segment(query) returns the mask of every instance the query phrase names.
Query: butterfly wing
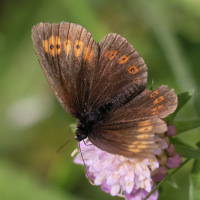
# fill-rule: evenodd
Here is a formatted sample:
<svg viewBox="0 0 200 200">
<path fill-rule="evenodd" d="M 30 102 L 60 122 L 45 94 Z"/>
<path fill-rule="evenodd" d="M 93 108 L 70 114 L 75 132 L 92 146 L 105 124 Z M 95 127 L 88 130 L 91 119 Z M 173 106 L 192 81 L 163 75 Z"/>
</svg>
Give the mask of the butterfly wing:
<svg viewBox="0 0 200 200">
<path fill-rule="evenodd" d="M 168 90 L 167 91 L 166 86 L 163 85 L 153 91 L 146 91 L 140 94 L 134 98 L 128 103 L 120 108 L 109 114 L 102 123 L 97 124 L 93 132 L 89 135 L 89 139 L 93 144 L 101 149 L 111 153 L 116 154 L 122 155 L 126 157 L 133 158 L 146 158 L 151 157 L 152 154 L 151 151 L 159 147 L 154 137 L 155 133 L 162 133 L 167 131 L 167 126 L 165 122 L 161 118 L 167 117 L 170 113 L 174 112 L 177 106 L 177 97 L 174 93 L 172 89 Z"/>
<path fill-rule="evenodd" d="M 99 52 L 99 45 L 95 43 L 90 33 L 86 29 L 79 25 L 65 22 L 62 22 L 59 24 L 40 23 L 32 28 L 32 37 L 33 45 L 37 55 L 39 58 L 39 62 L 42 69 L 47 80 L 58 100 L 63 107 L 70 115 L 74 117 L 78 117 L 86 109 L 86 105 L 88 100 L 92 80 L 94 72 L 98 62 Z"/>
<path fill-rule="evenodd" d="M 141 91 L 145 89 L 145 87 L 147 80 L 147 68 L 145 63 L 138 53 L 127 40 L 119 35 L 114 33 L 110 33 L 103 38 L 99 43 L 100 49 L 99 65 L 95 72 L 95 78 L 92 85 L 90 96 L 88 102 L 88 110 L 93 110 L 99 106 L 103 105 L 110 101 L 118 95 L 124 93 L 128 93 L 134 87 Z M 136 90 L 135 93 L 139 93 Z"/>
</svg>

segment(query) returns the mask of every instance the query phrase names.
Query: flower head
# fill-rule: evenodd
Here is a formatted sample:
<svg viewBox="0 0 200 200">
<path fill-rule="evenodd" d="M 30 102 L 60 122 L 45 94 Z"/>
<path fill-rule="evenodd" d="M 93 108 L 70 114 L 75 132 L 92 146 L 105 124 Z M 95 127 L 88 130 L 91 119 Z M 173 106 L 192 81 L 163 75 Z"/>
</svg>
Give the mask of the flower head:
<svg viewBox="0 0 200 200">
<path fill-rule="evenodd" d="M 95 185 L 101 185 L 101 189 L 105 192 L 109 193 L 113 196 L 117 195 L 120 196 L 123 192 L 127 200 L 132 198 L 129 198 L 134 195 L 139 194 L 139 191 L 143 193 L 147 193 L 151 191 L 153 183 L 151 176 L 151 172 L 156 170 L 159 166 L 159 163 L 154 153 L 160 153 L 162 148 L 167 148 L 167 143 L 163 140 L 156 136 L 155 137 L 159 144 L 159 148 L 153 153 L 151 158 L 145 159 L 126 158 L 125 156 L 111 154 L 100 149 L 93 145 L 89 141 L 85 146 L 83 141 L 79 143 L 85 163 L 87 167 L 87 171 L 90 177 L 94 182 Z M 81 152 L 75 157 L 74 162 L 78 164 L 84 164 L 82 159 Z M 135 193 L 136 189 L 138 191 Z"/>
</svg>

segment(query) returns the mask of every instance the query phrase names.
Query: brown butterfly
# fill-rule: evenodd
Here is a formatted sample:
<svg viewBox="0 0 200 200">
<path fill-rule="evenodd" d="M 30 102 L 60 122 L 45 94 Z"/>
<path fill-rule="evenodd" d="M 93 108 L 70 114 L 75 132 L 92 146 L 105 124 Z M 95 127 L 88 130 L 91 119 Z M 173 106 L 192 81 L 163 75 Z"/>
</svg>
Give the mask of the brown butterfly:
<svg viewBox="0 0 200 200">
<path fill-rule="evenodd" d="M 71 23 L 62 22 L 58 24 L 40 23 L 32 28 L 32 39 L 34 48 L 39 59 L 39 63 L 48 82 L 61 105 L 71 116 L 79 120 L 76 132 L 76 140 L 79 142 L 88 137 L 91 142 L 99 148 L 110 153 L 122 155 L 129 158 L 147 158 L 152 155 L 151 151 L 159 147 L 154 138 L 155 133 L 164 133 L 167 129 L 167 125 L 162 119 L 166 117 L 176 109 L 177 105 L 177 96 L 174 94 L 173 89 L 167 90 L 165 84 L 152 91 L 145 90 L 145 86 L 147 81 L 147 68 L 145 63 L 138 53 L 126 39 L 115 33 L 111 33 L 107 35 L 98 43 L 94 41 L 91 34 L 86 29 L 79 25 Z"/>
</svg>

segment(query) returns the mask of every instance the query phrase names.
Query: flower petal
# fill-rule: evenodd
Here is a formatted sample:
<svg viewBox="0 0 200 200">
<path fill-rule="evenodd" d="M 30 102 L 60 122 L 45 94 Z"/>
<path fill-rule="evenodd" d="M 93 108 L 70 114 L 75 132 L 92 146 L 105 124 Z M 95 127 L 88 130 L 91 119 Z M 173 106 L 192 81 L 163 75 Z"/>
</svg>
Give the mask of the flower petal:
<svg viewBox="0 0 200 200">
<path fill-rule="evenodd" d="M 120 186 L 118 185 L 113 185 L 110 191 L 110 193 L 112 196 L 116 196 L 118 194 L 120 190 Z"/>
</svg>

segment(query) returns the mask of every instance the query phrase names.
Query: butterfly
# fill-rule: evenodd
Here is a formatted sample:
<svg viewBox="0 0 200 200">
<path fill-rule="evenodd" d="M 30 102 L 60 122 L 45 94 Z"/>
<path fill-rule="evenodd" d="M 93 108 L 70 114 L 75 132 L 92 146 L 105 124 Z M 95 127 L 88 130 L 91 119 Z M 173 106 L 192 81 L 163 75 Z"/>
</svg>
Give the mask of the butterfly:
<svg viewBox="0 0 200 200">
<path fill-rule="evenodd" d="M 147 76 L 147 67 L 144 61 L 139 54 L 126 39 L 115 33 L 111 33 L 107 35 L 97 44 L 93 39 L 91 33 L 80 25 L 64 22 L 58 24 L 40 23 L 32 27 L 32 40 L 35 51 L 39 59 L 39 63 L 48 82 L 59 102 L 68 114 L 79 120 L 75 133 L 75 137 L 78 143 L 87 137 L 91 143 L 97 147 L 112 154 L 116 154 L 131 158 L 147 158 L 152 156 L 152 151 L 158 148 L 158 144 L 155 138 L 155 133 L 162 133 L 167 131 L 167 126 L 163 118 L 174 112 L 177 106 L 177 97 L 172 89 L 168 90 L 166 85 L 162 85 L 154 90 L 146 90 Z"/>
</svg>

